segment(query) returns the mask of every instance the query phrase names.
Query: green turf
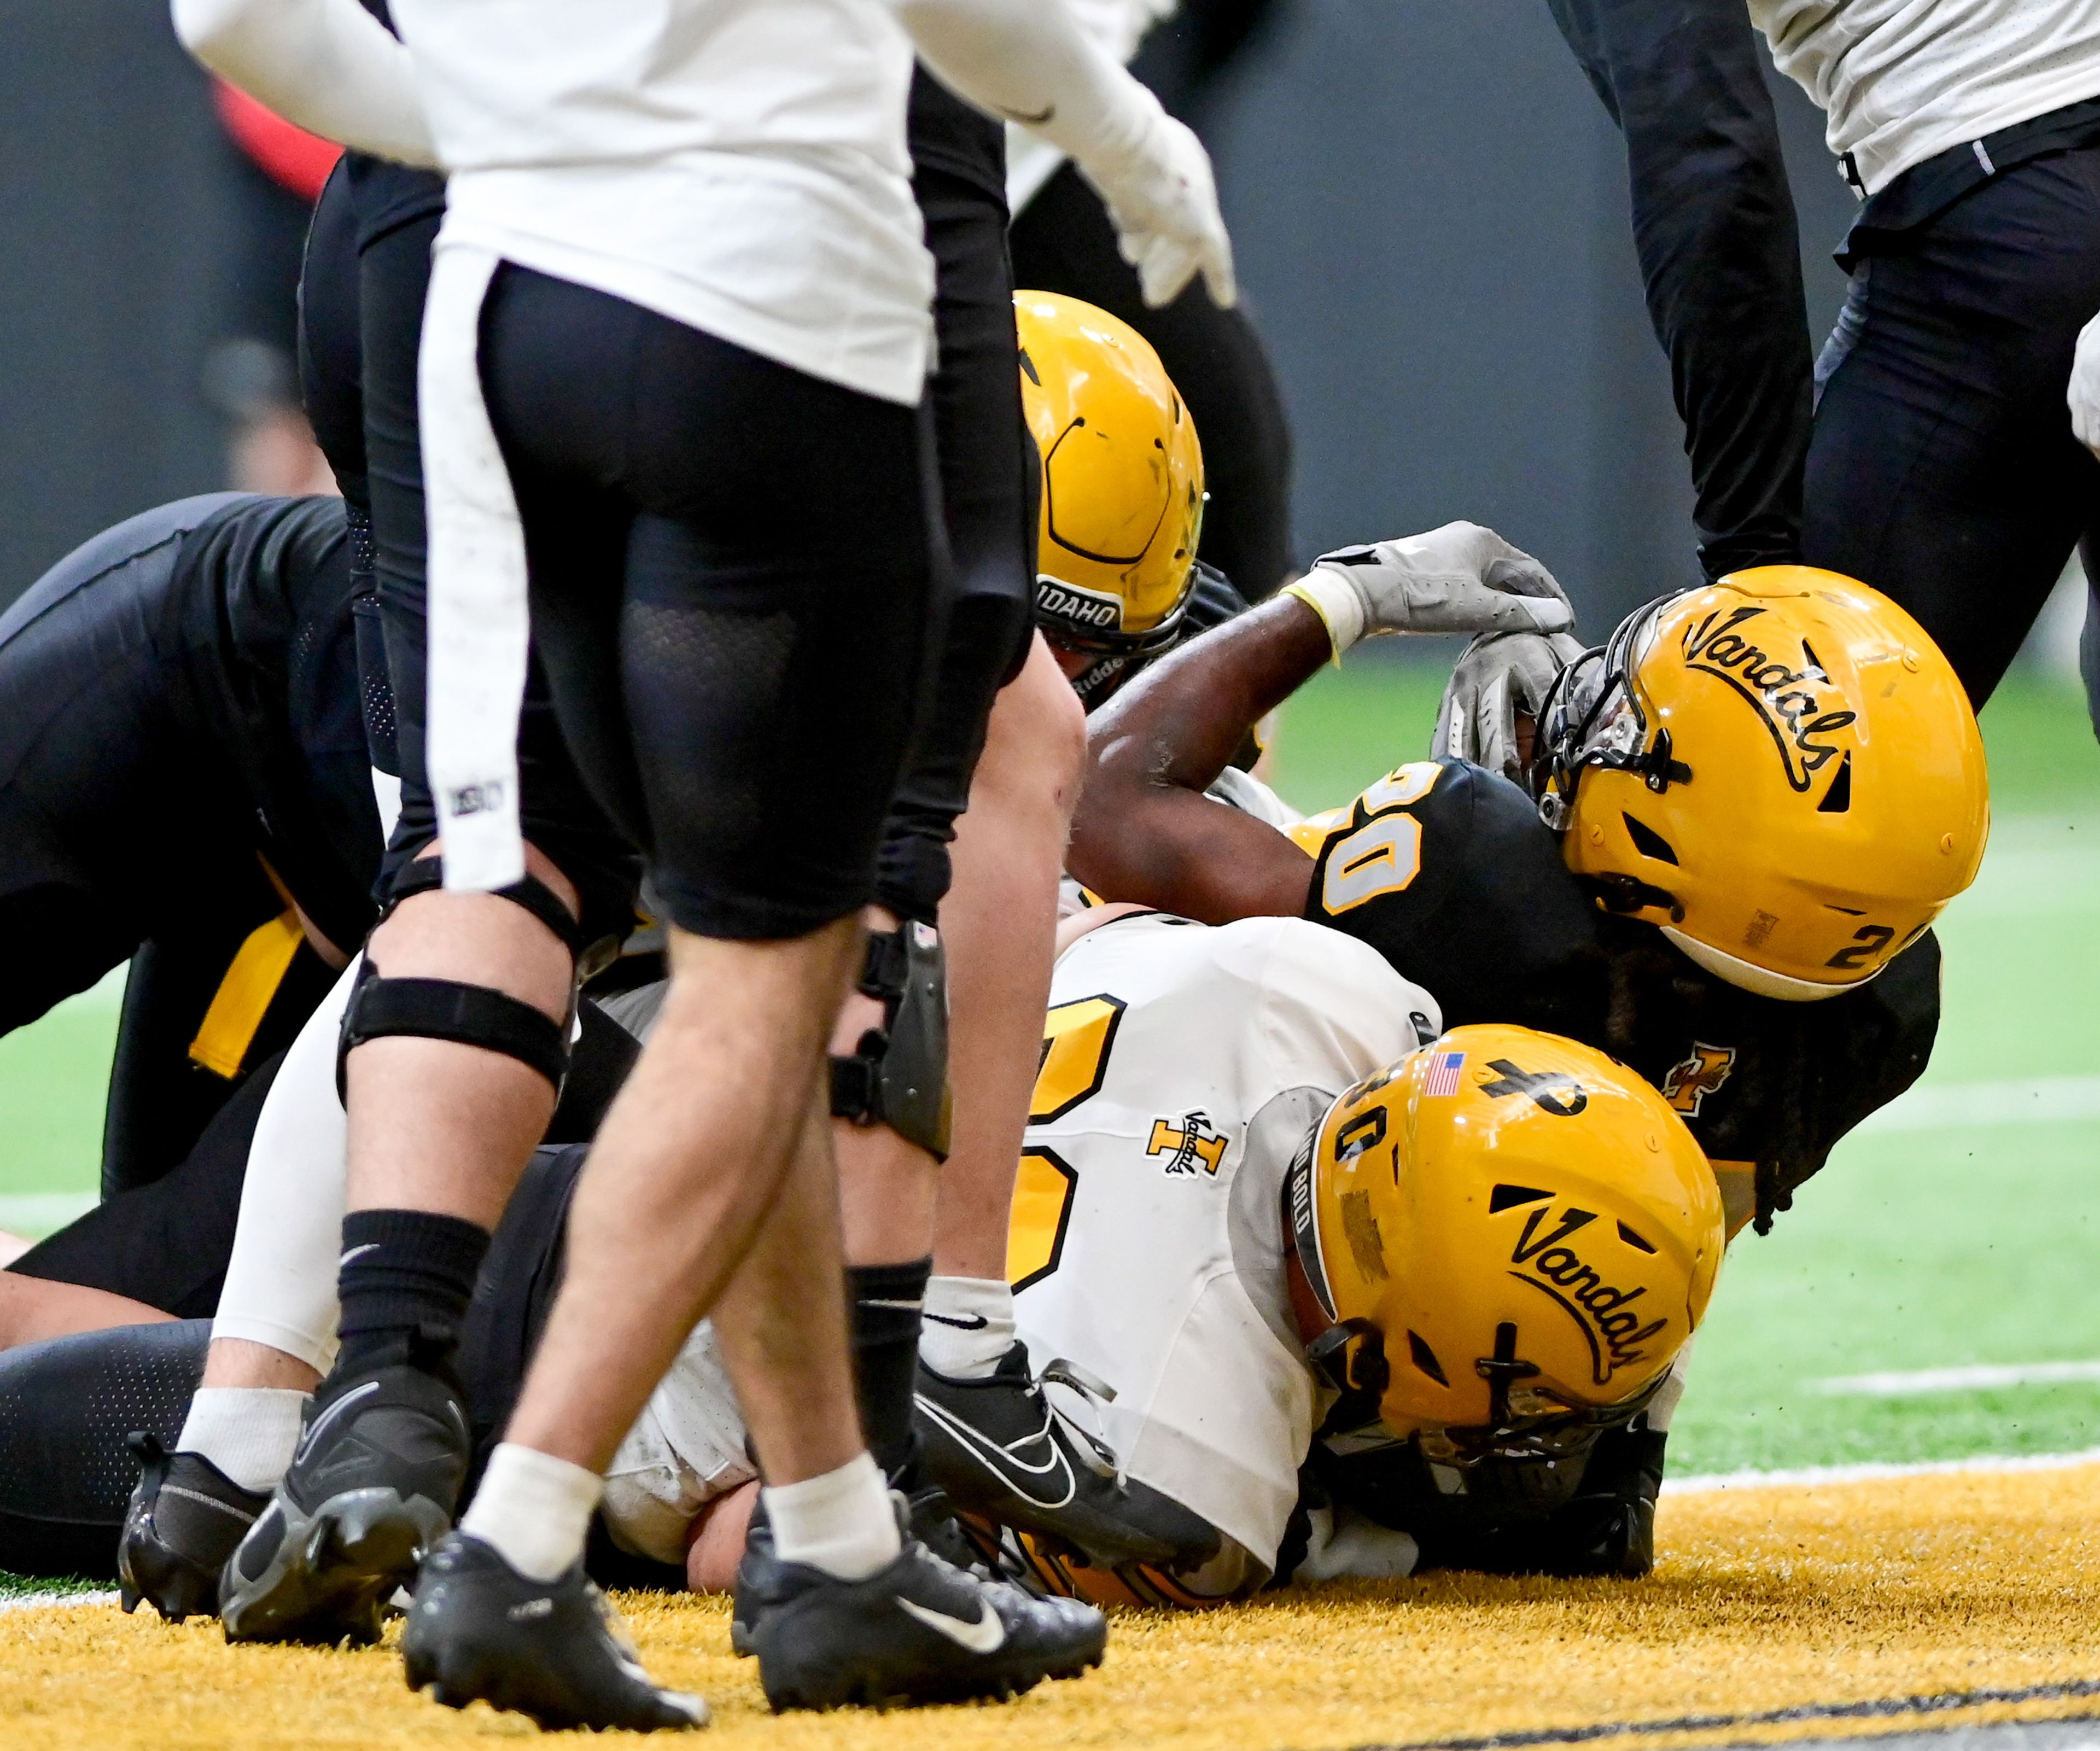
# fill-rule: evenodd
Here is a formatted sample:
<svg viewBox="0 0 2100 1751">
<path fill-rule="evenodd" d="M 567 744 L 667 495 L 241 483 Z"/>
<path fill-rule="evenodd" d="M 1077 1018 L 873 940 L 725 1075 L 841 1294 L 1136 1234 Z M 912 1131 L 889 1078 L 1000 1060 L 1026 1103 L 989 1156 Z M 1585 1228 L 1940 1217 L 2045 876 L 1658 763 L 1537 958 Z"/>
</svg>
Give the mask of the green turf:
<svg viewBox="0 0 2100 1751">
<path fill-rule="evenodd" d="M 98 1181 L 103 1110 L 121 993 L 121 972 L 90 990 L 61 1003 L 35 1024 L 0 1039 L 0 1200 L 14 1200 L 25 1194 L 92 1193 Z M 24 1228 L 42 1228 L 49 1222 L 24 1222 Z"/>
</svg>

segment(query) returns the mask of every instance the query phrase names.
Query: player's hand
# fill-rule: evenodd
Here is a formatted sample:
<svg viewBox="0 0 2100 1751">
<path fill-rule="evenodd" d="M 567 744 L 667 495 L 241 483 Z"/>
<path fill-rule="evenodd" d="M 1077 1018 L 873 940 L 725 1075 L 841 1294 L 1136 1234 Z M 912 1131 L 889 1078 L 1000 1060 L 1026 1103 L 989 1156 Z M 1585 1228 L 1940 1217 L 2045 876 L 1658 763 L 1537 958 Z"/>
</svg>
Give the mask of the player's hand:
<svg viewBox="0 0 2100 1751">
<path fill-rule="evenodd" d="M 1521 786 L 1529 753 L 1523 729 L 1537 724 L 1546 693 L 1564 668 L 1585 648 L 1568 633 L 1516 633 L 1480 634 L 1462 655 L 1444 691 L 1432 747 L 1432 759 L 1458 758 L 1501 773 Z"/>
<path fill-rule="evenodd" d="M 1374 636 L 1381 633 L 1465 633 L 1564 631 L 1573 622 L 1573 611 L 1560 585 L 1542 565 L 1485 527 L 1458 521 L 1419 535 L 1335 550 L 1318 558 L 1303 584 L 1330 593 L 1330 580 L 1347 585 L 1360 603 L 1363 618 L 1355 636 Z"/>
<path fill-rule="evenodd" d="M 2080 332 L 2066 395 L 2074 432 L 2080 441 L 2100 456 L 2100 315 L 2097 315 Z"/>
<path fill-rule="evenodd" d="M 1079 169 L 1105 200 L 1123 258 L 1137 270 L 1145 303 L 1156 308 L 1172 302 L 1200 271 L 1215 304 L 1228 307 L 1237 300 L 1231 245 L 1220 212 L 1211 162 L 1202 145 L 1185 126 L 1165 113 L 1153 99 L 1149 116 L 1126 149 L 1079 163 Z"/>
</svg>

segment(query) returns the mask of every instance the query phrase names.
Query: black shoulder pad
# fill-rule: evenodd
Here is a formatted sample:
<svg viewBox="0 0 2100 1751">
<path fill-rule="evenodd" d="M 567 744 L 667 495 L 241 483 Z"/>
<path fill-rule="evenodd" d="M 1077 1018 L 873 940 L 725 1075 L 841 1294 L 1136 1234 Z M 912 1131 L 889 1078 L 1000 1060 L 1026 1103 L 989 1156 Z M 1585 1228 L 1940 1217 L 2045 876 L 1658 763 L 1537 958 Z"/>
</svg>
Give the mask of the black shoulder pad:
<svg viewBox="0 0 2100 1751">
<path fill-rule="evenodd" d="M 1561 858 L 1559 838 L 1541 822 L 1531 799 L 1505 778 L 1465 761 L 1444 760 L 1423 791 L 1427 763 L 1401 769 L 1365 792 L 1317 849 L 1305 916 L 1359 938 L 1437 998 L 1447 1025 L 1491 1021 L 1529 1025 L 1590 1039 L 1601 1029 L 1601 1000 L 1596 996 L 1599 915 Z"/>
</svg>

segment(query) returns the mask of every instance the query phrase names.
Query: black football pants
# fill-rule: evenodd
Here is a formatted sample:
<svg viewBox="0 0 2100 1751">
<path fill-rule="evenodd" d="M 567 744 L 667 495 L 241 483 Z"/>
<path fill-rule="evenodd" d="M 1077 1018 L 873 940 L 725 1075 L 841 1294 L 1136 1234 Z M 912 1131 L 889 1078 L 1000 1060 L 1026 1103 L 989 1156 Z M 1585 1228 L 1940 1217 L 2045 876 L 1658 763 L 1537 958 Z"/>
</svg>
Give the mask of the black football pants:
<svg viewBox="0 0 2100 1751">
<path fill-rule="evenodd" d="M 1858 263 L 1847 302 L 1817 367 L 1820 395 L 1807 466 L 1803 554 L 1807 561 L 1860 579 L 1899 601 L 1939 644 L 1979 708 L 1999 682 L 2075 547 L 2085 542 L 2089 577 L 2100 559 L 2100 463 L 2072 435 L 2064 397 L 2077 333 L 2100 309 L 2100 146 L 2034 159 L 2001 173 L 1904 237 L 1904 253 L 1873 254 Z"/>
</svg>

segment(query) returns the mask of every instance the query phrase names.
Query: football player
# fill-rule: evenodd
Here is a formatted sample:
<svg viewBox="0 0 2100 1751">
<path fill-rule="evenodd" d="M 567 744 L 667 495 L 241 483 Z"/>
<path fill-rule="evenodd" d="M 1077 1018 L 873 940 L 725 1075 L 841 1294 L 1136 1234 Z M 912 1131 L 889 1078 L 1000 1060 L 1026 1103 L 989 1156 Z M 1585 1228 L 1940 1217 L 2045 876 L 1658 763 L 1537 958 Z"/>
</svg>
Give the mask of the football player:
<svg viewBox="0 0 2100 1751">
<path fill-rule="evenodd" d="M 1093 711 L 1151 659 L 1245 609 L 1247 603 L 1227 574 L 1196 558 L 1208 506 L 1207 460 L 1193 417 L 1152 346 L 1126 321 L 1087 302 L 1063 294 L 1024 289 L 1015 295 L 1024 412 L 1042 465 L 1035 609 L 1036 622 L 1086 710 Z"/>
<path fill-rule="evenodd" d="M 1095 892 L 1214 920 L 1273 912 L 1312 917 L 1367 941 L 1440 997 L 1450 1020 L 1515 1019 L 1609 1049 L 1665 1090 L 1725 1176 L 1733 1223 L 1782 1209 L 1842 1134 L 1916 1079 L 1937 1024 L 1937 950 L 1929 924 L 1975 875 L 1988 825 L 1983 754 L 1974 718 L 1946 661 L 1901 609 L 1850 580 L 1799 567 L 1763 568 L 1648 606 L 1556 681 L 1527 774 L 1538 795 L 1455 756 L 1400 768 L 1349 805 L 1282 835 L 1200 794 L 1246 728 L 1356 639 L 1370 614 L 1361 596 L 1440 591 L 1466 551 L 1494 537 L 1465 525 L 1328 557 L 1284 595 L 1164 660 L 1098 716 L 1070 864 Z M 1460 701 L 1450 717 L 1477 717 L 1478 701 Z"/>
<path fill-rule="evenodd" d="M 1674 1360 L 1702 1317 L 1725 1242 L 1714 1177 L 1680 1121 L 1657 1092 L 1591 1048 L 1520 1028 L 1474 1025 L 1437 1038 L 1436 1004 L 1362 945 L 1297 920 L 1250 920 L 1216 928 L 1116 906 L 1068 921 L 1082 935 L 1061 958 L 1017 1199 L 1011 1259 L 1024 1335 L 1065 1384 L 1067 1414 L 1093 1420 L 1127 1470 L 1200 1512 L 1224 1534 L 1220 1557 L 1194 1573 L 1083 1569 L 1036 1541 L 1026 1546 L 1042 1577 L 1096 1599 L 1188 1603 L 1243 1593 L 1277 1574 L 1405 1573 L 1420 1546 L 1461 1562 L 1490 1533 L 1526 1538 L 1533 1567 L 1550 1567 L 1599 1437 L 1659 1408 Z M 1319 1495 L 1327 1458 L 1379 1480 L 1370 1520 Z M 1300 1515 L 1301 1469 L 1312 1461 L 1313 1516 Z"/>
<path fill-rule="evenodd" d="M 559 708 L 595 795 L 650 855 L 678 966 L 717 968 L 683 981 L 642 1076 L 682 1052 L 712 1093 L 687 1113 L 684 1145 L 668 1150 L 616 1126 L 584 1194 L 577 1255 L 515 1429 L 476 1502 L 476 1524 L 433 1557 L 409 1656 L 455 1704 L 488 1688 L 546 1718 L 690 1725 L 699 1711 L 642 1686 L 604 1637 L 572 1561 L 623 1413 L 757 1239 L 801 1265 L 832 1246 L 830 1127 L 800 1112 L 803 1078 L 774 1072 L 837 1008 L 881 818 L 909 741 L 920 629 L 933 558 L 913 411 L 925 380 L 930 271 L 901 155 L 912 32 L 960 89 L 1032 114 L 1110 190 L 1151 293 L 1163 299 L 1201 265 L 1229 302 L 1229 267 L 1200 148 L 1051 12 L 928 3 L 732 9 L 677 37 L 677 54 L 582 75 L 574 20 L 551 11 L 508 37 L 501 74 L 440 8 L 401 7 L 430 135 L 408 143 L 452 172 L 423 341 L 435 609 L 457 602 L 457 637 L 432 636 L 430 765 L 453 888 L 508 883 L 522 860 L 513 743 L 527 587 Z M 968 1685 L 1003 1691 L 1057 1668 L 1098 1623 L 1015 1607 L 1005 1647 L 972 1661 L 891 1624 L 849 1661 L 832 1645 L 867 1628 L 866 1599 L 907 1585 L 970 1607 L 898 1533 L 845 1399 L 843 1325 L 825 1296 L 795 1322 L 761 1319 L 789 1295 L 783 1268 L 752 1262 L 725 1308 L 748 1408 L 778 1484 L 769 1556 L 783 1628 L 765 1666 L 782 1705 Z M 261 1634 L 364 1611 L 392 1578 L 355 1555 L 322 1573 L 280 1529 L 333 1518 L 315 1458 L 258 1525 L 234 1602 Z M 355 143 L 377 145 L 401 108 L 400 54 L 377 31 L 309 41 L 338 55 L 338 114 Z M 234 71 L 297 90 L 316 60 L 289 51 L 271 9 L 249 8 L 245 27 L 211 33 Z M 596 1328 L 588 1278 L 653 1266 L 690 1281 L 642 1301 L 627 1338 Z M 686 1240 L 598 1189 L 614 1178 L 702 1173 L 712 1196 L 677 1198 Z M 522 1586 L 556 1600 L 573 1630 L 536 1659 L 498 1602 Z M 388 1537 L 334 1541 L 405 1552 L 449 1520 L 449 1502 L 410 1497 L 404 1473 Z M 796 833 L 779 836 L 754 807 L 753 747 L 810 805 Z M 833 508 L 781 522 L 769 509 L 784 482 L 834 496 Z M 660 355 L 631 395 L 607 386 L 646 334 Z M 664 231 L 635 216 L 668 199 L 720 218 Z M 699 1052 L 733 984 L 752 1022 Z M 778 147 L 806 122 L 836 150 L 789 165 Z M 433 1325 L 459 1312 L 459 1272 L 438 1277 Z M 391 1377 L 382 1385 L 436 1405 L 438 1383 Z M 325 1397 L 332 1405 L 367 1356 L 344 1356 Z M 648 100 L 600 102 L 607 82 L 646 86 Z M 337 1446 L 375 1409 L 369 1400 L 331 1426 Z M 748 276 L 759 258 L 783 276 L 759 299 Z M 344 1331 L 362 1333 L 374 1308 L 354 1310 L 346 1277 Z M 486 1241 L 457 1232 L 448 1267 Z M 742 1049 L 759 1052 L 756 1074 L 725 1068 Z M 788 691 L 824 709 L 781 715 Z M 682 995 L 707 985 L 706 1022 Z M 510 480 L 492 501 L 473 483 Z"/>
<path fill-rule="evenodd" d="M 102 1191 L 111 1196 L 157 1180 L 182 1159 L 215 1109 L 294 1034 L 368 928 L 382 827 L 369 758 L 380 761 L 391 710 L 383 672 L 364 691 L 373 737 L 361 713 L 353 578 L 340 501 L 225 494 L 193 497 L 147 511 L 103 532 L 58 562 L 0 615 L 0 933 L 11 971 L 0 1012 L 0 1033 L 11 1031 L 131 959 L 104 1140 Z"/>
<path fill-rule="evenodd" d="M 1096 892 L 1215 922 L 1264 914 L 1306 916 L 1359 937 L 1438 996 L 1446 1021 L 1511 1021 L 1580 1039 L 1632 1066 L 1663 1092 L 1716 1167 L 1734 1231 L 1752 1220 L 1763 1230 L 1845 1133 L 1923 1071 L 1938 1021 L 1939 953 L 1930 921 L 1974 877 L 1988 823 L 1983 748 L 1964 694 L 1945 659 L 1900 609 L 1851 580 L 1801 568 L 1762 568 L 1647 606 L 1557 682 L 1527 774 L 1538 795 L 1456 757 L 1401 766 L 1344 807 L 1283 833 L 1202 796 L 1247 727 L 1405 599 L 1436 598 L 1488 533 L 1460 527 L 1329 557 L 1286 593 L 1165 659 L 1096 717 L 1070 866 Z M 1622 1449 L 1626 1489 L 1651 1494 L 1662 1459 L 1661 1430 Z M 1448 714 L 1459 722 L 1485 714 L 1473 699 Z"/>
</svg>

